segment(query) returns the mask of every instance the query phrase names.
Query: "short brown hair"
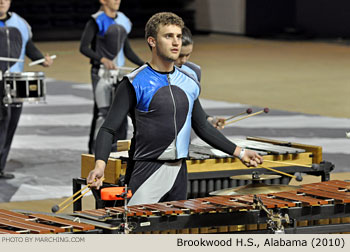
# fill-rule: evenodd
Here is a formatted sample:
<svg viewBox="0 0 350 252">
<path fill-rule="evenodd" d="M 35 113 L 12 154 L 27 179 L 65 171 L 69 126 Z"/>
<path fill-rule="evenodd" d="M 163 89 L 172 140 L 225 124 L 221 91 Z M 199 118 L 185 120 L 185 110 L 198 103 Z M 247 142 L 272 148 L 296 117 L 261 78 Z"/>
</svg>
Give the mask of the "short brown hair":
<svg viewBox="0 0 350 252">
<path fill-rule="evenodd" d="M 180 27 L 181 29 L 184 27 L 184 23 L 182 19 L 182 18 L 175 14 L 170 12 L 161 12 L 153 15 L 148 21 L 145 28 L 145 38 L 152 37 L 156 38 L 159 28 L 160 25 L 176 25 Z"/>
</svg>

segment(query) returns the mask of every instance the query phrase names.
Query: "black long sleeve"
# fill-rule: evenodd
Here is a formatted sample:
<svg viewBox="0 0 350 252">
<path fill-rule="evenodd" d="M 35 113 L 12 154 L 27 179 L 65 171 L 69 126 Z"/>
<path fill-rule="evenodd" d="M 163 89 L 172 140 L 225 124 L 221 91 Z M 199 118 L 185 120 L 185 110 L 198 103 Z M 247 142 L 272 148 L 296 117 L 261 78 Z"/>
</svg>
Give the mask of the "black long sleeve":
<svg viewBox="0 0 350 252">
<path fill-rule="evenodd" d="M 207 115 L 203 109 L 198 99 L 194 103 L 192 114 L 192 127 L 195 132 L 200 138 L 213 147 L 222 151 L 232 156 L 236 148 L 236 145 L 230 141 L 220 132 L 210 124 L 207 120 Z"/>
<path fill-rule="evenodd" d="M 30 58 L 33 61 L 38 60 L 44 58 L 44 56 L 40 51 L 35 45 L 31 39 L 27 41 L 26 48 L 25 47 L 26 56 Z"/>
<path fill-rule="evenodd" d="M 133 63 L 139 66 L 143 65 L 144 63 L 135 53 L 132 49 L 129 41 L 127 37 L 124 43 L 124 53 L 127 59 L 128 59 Z"/>
<path fill-rule="evenodd" d="M 98 29 L 97 25 L 93 19 L 90 19 L 87 23 L 84 29 L 80 42 L 80 52 L 87 57 L 91 59 L 91 63 L 94 64 L 99 64 L 100 61 L 102 57 L 100 56 L 94 51 L 95 49 L 94 47 L 96 34 L 98 33 Z"/>
<path fill-rule="evenodd" d="M 114 137 L 114 136 L 121 125 L 123 121 L 127 115 L 136 105 L 136 97 L 135 92 L 133 88 L 128 79 L 124 78 L 118 87 L 114 99 L 113 103 L 104 123 L 99 131 L 96 141 L 96 147 L 95 160 L 102 160 L 107 163 Z"/>
<path fill-rule="evenodd" d="M 92 19 L 90 19 L 87 23 L 83 32 L 80 42 L 80 52 L 87 57 L 91 59 L 91 63 L 95 65 L 100 63 L 100 61 L 102 57 L 97 54 L 94 47 L 95 45 L 96 34 L 98 33 L 98 28 L 96 22 Z M 124 43 L 124 48 L 123 50 L 126 57 L 128 59 L 133 63 L 139 66 L 143 65 L 144 63 L 135 53 L 132 49 L 129 41 L 127 37 Z"/>
</svg>

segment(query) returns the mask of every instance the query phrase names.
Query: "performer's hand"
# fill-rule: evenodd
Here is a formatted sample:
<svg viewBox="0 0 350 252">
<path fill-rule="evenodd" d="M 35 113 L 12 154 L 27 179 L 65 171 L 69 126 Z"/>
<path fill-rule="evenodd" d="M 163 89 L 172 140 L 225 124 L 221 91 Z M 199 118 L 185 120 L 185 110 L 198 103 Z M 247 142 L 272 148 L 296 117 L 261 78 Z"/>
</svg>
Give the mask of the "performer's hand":
<svg viewBox="0 0 350 252">
<path fill-rule="evenodd" d="M 214 116 L 214 117 L 209 116 L 207 119 L 209 123 L 210 123 L 216 128 L 222 130 L 224 127 L 225 122 L 225 118 L 217 117 Z"/>
<path fill-rule="evenodd" d="M 53 60 L 51 58 L 49 54 L 46 54 L 44 58 L 45 58 L 45 61 L 42 63 L 44 67 L 48 67 L 52 65 L 53 64 Z"/>
<path fill-rule="evenodd" d="M 252 167 L 257 167 L 258 165 L 263 163 L 263 158 L 258 154 L 254 151 L 247 149 L 243 149 L 243 153 L 241 147 L 237 147 L 235 151 L 234 155 L 240 158 L 241 162 L 248 167 L 254 166 Z"/>
<path fill-rule="evenodd" d="M 97 160 L 95 166 L 95 168 L 91 171 L 90 172 L 87 178 L 87 184 L 91 184 L 90 187 L 93 188 L 99 189 L 102 185 L 103 183 L 102 179 L 104 178 L 104 170 L 106 165 L 104 161 L 100 160 Z"/>
<path fill-rule="evenodd" d="M 105 68 L 109 70 L 116 69 L 116 66 L 113 61 L 110 60 L 104 57 L 102 57 L 100 61 L 101 61 L 102 65 L 103 64 Z"/>
</svg>

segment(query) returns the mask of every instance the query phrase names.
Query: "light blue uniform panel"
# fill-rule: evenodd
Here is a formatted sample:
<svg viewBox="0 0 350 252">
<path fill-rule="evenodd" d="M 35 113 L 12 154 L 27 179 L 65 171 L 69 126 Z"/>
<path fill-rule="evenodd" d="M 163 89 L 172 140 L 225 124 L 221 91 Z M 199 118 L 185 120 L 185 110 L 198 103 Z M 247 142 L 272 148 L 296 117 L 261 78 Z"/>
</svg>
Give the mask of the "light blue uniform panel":
<svg viewBox="0 0 350 252">
<path fill-rule="evenodd" d="M 170 80 L 171 84 L 179 87 L 184 90 L 187 96 L 189 103 L 189 108 L 185 124 L 181 130 L 178 134 L 176 142 L 178 158 L 186 158 L 188 155 L 189 144 L 191 131 L 191 123 L 192 113 L 194 101 L 199 97 L 200 91 L 199 83 L 190 75 L 176 67 L 175 72 L 170 75 Z"/>
<path fill-rule="evenodd" d="M 8 19 L 5 23 L 7 27 L 13 27 L 17 28 L 20 32 L 22 37 L 22 44 L 21 53 L 19 58 L 23 60 L 24 60 L 25 56 L 25 51 L 26 45 L 28 41 L 32 37 L 31 28 L 27 22 L 22 18 L 18 15 L 12 11 L 10 19 Z M 10 71 L 11 72 L 22 72 L 24 67 L 24 62 L 18 62 L 11 66 Z"/>
<path fill-rule="evenodd" d="M 130 20 L 122 12 L 118 12 L 118 15 L 116 19 L 115 18 L 116 23 L 124 27 L 128 35 L 131 32 L 132 24 Z M 117 66 L 124 66 L 125 62 L 125 58 L 123 50 L 124 50 L 124 45 L 122 45 L 120 50 L 117 56 L 116 62 L 115 62 Z"/>
</svg>

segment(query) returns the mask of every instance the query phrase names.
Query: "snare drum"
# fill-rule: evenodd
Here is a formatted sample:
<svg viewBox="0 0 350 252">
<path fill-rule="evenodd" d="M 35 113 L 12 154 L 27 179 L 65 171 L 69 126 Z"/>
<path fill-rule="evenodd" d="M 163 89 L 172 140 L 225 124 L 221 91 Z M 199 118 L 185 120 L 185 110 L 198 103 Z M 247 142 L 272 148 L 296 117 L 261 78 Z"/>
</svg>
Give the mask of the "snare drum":
<svg viewBox="0 0 350 252">
<path fill-rule="evenodd" d="M 45 102 L 46 89 L 45 76 L 43 72 L 20 72 L 10 73 L 6 72 L 3 77 L 4 77 L 5 94 L 13 103 L 26 101 L 31 102 Z"/>
</svg>

